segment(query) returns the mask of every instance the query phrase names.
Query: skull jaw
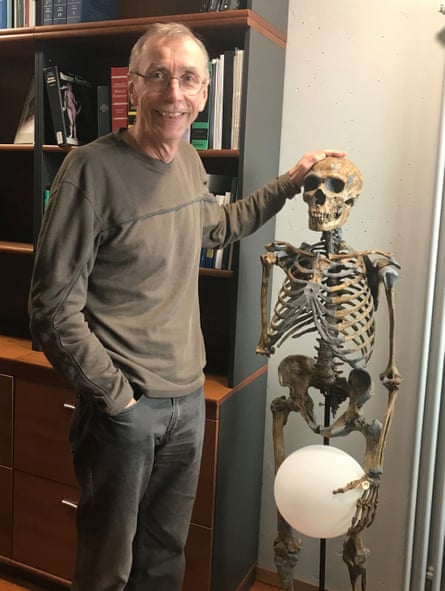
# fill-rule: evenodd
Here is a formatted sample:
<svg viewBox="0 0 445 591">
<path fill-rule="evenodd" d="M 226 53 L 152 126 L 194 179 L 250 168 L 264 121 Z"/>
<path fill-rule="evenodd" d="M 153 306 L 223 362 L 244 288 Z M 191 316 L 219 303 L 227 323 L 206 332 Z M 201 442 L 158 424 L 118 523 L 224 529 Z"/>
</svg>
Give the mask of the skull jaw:
<svg viewBox="0 0 445 591">
<path fill-rule="evenodd" d="M 341 227 L 347 220 L 349 216 L 350 208 L 343 208 L 341 211 L 334 214 L 320 211 L 309 211 L 309 229 L 314 231 L 329 232 Z"/>
</svg>

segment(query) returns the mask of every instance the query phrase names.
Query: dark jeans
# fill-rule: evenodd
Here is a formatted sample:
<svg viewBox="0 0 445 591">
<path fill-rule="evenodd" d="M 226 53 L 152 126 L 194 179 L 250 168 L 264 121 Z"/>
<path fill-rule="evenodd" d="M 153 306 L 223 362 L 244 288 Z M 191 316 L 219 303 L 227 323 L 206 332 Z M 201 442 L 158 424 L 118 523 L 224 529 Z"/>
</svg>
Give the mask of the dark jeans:
<svg viewBox="0 0 445 591">
<path fill-rule="evenodd" d="M 150 398 L 142 395 L 135 405 L 112 417 L 94 409 L 90 403 L 81 400 L 74 413 L 70 436 L 74 455 L 74 467 L 82 490 L 77 513 L 77 552 L 72 591 L 181 591 L 184 572 L 184 552 L 198 479 L 202 446 L 205 409 L 203 393 L 201 388 L 188 396 L 172 398 Z"/>
</svg>

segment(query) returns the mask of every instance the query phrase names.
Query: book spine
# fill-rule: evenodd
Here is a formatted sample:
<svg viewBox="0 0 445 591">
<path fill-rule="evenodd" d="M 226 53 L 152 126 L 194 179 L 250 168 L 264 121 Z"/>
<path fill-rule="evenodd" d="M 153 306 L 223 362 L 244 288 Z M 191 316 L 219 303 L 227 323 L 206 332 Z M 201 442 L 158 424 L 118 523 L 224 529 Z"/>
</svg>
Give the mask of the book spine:
<svg viewBox="0 0 445 591">
<path fill-rule="evenodd" d="M 190 131 L 190 143 L 198 150 L 205 150 L 209 149 L 210 119 L 210 110 L 211 100 L 209 95 L 204 108 L 198 115 L 194 122 L 192 123 Z M 213 65 L 211 61 L 209 64 L 209 71 L 210 81 L 212 78 L 212 73 Z"/>
<path fill-rule="evenodd" d="M 41 24 L 44 25 L 52 25 L 53 23 L 53 0 L 42 0 L 41 9 Z"/>
<path fill-rule="evenodd" d="M 14 16 L 13 14 L 14 22 L 14 27 L 16 28 L 23 27 L 24 25 L 24 0 L 14 0 Z"/>
<path fill-rule="evenodd" d="M 67 23 L 70 24 L 74 23 L 104 20 L 111 20 L 117 18 L 117 0 L 68 0 L 67 5 Z"/>
<path fill-rule="evenodd" d="M 128 66 L 121 67 L 111 66 L 111 121 L 112 131 L 122 128 L 128 128 Z"/>
<path fill-rule="evenodd" d="M 221 0 L 219 9 L 220 11 L 229 10 L 239 9 L 240 5 L 240 0 Z"/>
<path fill-rule="evenodd" d="M 67 15 L 67 0 L 53 0 L 53 6 L 54 4 L 53 13 L 53 24 L 56 25 L 66 24 L 67 20 L 66 21 Z"/>
<path fill-rule="evenodd" d="M 49 105 L 55 134 L 56 142 L 59 145 L 66 145 L 66 130 L 61 96 L 59 74 L 57 66 L 50 66 L 43 69 Z"/>
<path fill-rule="evenodd" d="M 67 24 L 71 24 L 81 22 L 81 18 L 82 0 L 67 0 Z"/>
<path fill-rule="evenodd" d="M 111 131 L 111 124 L 110 101 L 110 85 L 97 85 L 97 136 L 99 137 L 105 135 Z"/>
<path fill-rule="evenodd" d="M 12 28 L 13 26 L 13 0 L 6 0 L 6 28 Z"/>
<path fill-rule="evenodd" d="M 231 142 L 232 128 L 233 101 L 234 81 L 234 50 L 228 50 L 224 52 L 224 63 L 223 86 L 223 102 L 222 125 L 222 149 L 228 149 L 232 148 Z"/>
<path fill-rule="evenodd" d="M 7 4 L 6 0 L 0 0 L 0 28 L 2 29 L 7 28 Z"/>
</svg>

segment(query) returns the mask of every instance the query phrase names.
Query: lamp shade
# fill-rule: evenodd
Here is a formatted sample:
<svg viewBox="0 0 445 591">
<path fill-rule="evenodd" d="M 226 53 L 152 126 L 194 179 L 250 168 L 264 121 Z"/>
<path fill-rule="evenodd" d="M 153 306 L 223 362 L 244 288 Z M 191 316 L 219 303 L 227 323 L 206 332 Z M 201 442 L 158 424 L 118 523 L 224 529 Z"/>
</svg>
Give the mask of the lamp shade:
<svg viewBox="0 0 445 591">
<path fill-rule="evenodd" d="M 359 463 L 347 453 L 335 447 L 323 445 L 312 445 L 301 448 L 289 455 L 280 466 L 275 477 L 274 494 L 277 507 L 283 518 L 297 531 L 308 536 L 318 538 L 332 538 L 346 533 L 350 527 L 356 508 L 356 504 L 364 489 L 360 486 L 342 493 L 333 494 L 334 490 L 344 487 L 350 482 L 362 477 L 365 473 Z"/>
</svg>

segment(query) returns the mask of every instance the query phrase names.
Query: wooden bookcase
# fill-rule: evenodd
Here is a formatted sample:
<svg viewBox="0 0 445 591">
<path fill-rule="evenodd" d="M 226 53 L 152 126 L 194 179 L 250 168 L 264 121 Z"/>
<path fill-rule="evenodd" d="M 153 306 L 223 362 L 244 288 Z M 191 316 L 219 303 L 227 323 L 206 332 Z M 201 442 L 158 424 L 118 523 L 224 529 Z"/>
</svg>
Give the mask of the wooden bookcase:
<svg viewBox="0 0 445 591">
<path fill-rule="evenodd" d="M 73 476 L 67 438 L 73 392 L 54 372 L 40 352 L 33 351 L 28 328 L 27 301 L 35 241 L 43 215 L 43 197 L 67 151 L 56 146 L 41 69 L 52 62 L 78 72 L 97 84 L 108 84 L 111 65 L 125 65 L 133 43 L 151 22 L 174 20 L 186 23 L 205 40 L 211 57 L 236 46 L 245 49 L 245 69 L 240 150 L 200 151 L 208 172 L 237 174 L 241 196 L 258 187 L 278 175 L 288 0 L 247 0 L 245 9 L 223 12 L 201 13 L 178 9 L 188 3 L 173 0 L 163 3 L 166 13 L 149 16 L 143 0 L 120 0 L 120 16 L 118 20 L 70 25 L 0 30 L 0 157 L 2 188 L 0 203 L 0 272 L 4 282 L 0 291 L 0 568 L 13 567 L 68 586 L 71 571 L 75 536 L 74 519 L 77 486 Z M 257 554 L 265 409 L 266 371 L 264 359 L 254 354 L 259 335 L 261 267 L 259 257 L 266 243 L 273 239 L 273 220 L 237 246 L 234 271 L 201 270 L 200 291 L 203 330 L 208 354 L 208 372 L 205 390 L 207 414 L 205 443 L 200 483 L 187 549 L 187 567 L 184 591 L 231 591 L 247 589 L 254 575 Z M 34 74 L 36 83 L 36 120 L 34 145 L 15 145 L 13 141 L 30 80 Z"/>
</svg>

